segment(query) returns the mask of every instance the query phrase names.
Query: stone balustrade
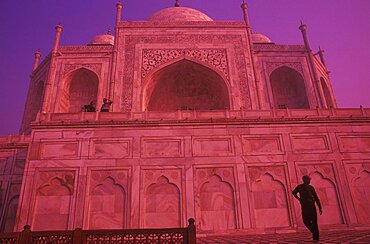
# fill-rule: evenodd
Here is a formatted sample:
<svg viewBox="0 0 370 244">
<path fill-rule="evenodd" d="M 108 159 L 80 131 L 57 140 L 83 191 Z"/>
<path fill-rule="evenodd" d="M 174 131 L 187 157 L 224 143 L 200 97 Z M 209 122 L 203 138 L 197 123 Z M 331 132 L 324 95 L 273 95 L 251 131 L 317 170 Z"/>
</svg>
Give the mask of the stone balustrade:
<svg viewBox="0 0 370 244">
<path fill-rule="evenodd" d="M 24 244 L 33 243 L 71 243 L 75 244 L 84 243 L 144 243 L 165 243 L 188 244 L 196 244 L 196 229 L 194 219 L 188 219 L 189 225 L 185 228 L 150 229 L 134 229 L 106 230 L 84 230 L 77 228 L 72 231 L 31 231 L 31 227 L 27 224 L 22 232 L 0 233 L 0 243 L 20 243 Z"/>
<path fill-rule="evenodd" d="M 194 121 L 217 120 L 229 119 L 236 120 L 248 120 L 295 119 L 304 119 L 308 120 L 321 119 L 366 118 L 370 116 L 370 108 L 343 108 L 337 109 L 331 108 L 333 109 L 282 109 L 260 110 L 216 110 L 208 111 L 186 110 L 180 110 L 172 112 L 152 112 L 147 111 L 143 112 L 111 112 L 107 113 L 95 112 L 65 113 L 61 113 L 39 114 L 33 125 L 41 125 L 49 123 L 97 122 L 134 121 L 149 121 Z"/>
</svg>

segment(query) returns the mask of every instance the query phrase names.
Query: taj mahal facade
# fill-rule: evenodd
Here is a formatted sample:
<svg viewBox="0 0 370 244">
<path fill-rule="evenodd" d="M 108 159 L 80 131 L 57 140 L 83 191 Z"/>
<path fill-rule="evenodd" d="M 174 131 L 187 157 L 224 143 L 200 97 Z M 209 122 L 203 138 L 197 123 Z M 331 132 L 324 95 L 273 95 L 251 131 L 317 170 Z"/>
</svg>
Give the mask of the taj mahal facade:
<svg viewBox="0 0 370 244">
<path fill-rule="evenodd" d="M 370 108 L 338 109 L 322 49 L 316 53 L 311 49 L 305 23 L 299 26 L 303 39 L 302 44 L 292 45 L 276 44 L 263 34 L 251 32 L 247 4 L 242 3 L 243 21 L 215 21 L 200 11 L 178 5 L 160 10 L 144 21 L 121 21 L 122 2 L 116 6 L 116 23 L 114 34 L 96 35 L 87 46 L 63 46 L 59 44 L 63 29 L 60 25 L 56 26 L 54 47 L 42 61 L 40 53 L 36 52 L 23 119 L 19 135 L 0 137 L 0 230 L 4 232 L 21 231 L 26 224 L 33 230 L 113 229 L 148 228 L 177 228 L 186 226 L 189 218 L 195 218 L 198 233 L 225 233 L 239 231 L 296 230 L 303 227 L 299 203 L 290 193 L 305 174 L 310 176 L 323 206 L 323 214 L 319 219 L 320 228 L 342 228 L 370 226 Z M 99 106 L 105 97 L 113 102 L 108 112 L 99 112 Z M 81 107 L 92 102 L 97 105 L 97 112 L 81 111 Z"/>
</svg>

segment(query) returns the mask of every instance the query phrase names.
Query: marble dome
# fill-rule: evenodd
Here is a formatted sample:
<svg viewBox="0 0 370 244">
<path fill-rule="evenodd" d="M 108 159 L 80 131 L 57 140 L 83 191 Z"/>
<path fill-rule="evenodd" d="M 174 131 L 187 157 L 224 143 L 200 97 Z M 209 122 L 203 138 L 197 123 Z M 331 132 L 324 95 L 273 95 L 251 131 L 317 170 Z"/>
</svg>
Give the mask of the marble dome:
<svg viewBox="0 0 370 244">
<path fill-rule="evenodd" d="M 158 11 L 154 13 L 151 17 L 148 18 L 148 21 L 164 22 L 189 21 L 213 21 L 210 17 L 203 13 L 195 9 L 184 7 L 169 7 L 171 8 L 166 8 Z"/>
<path fill-rule="evenodd" d="M 259 33 L 252 33 L 252 42 L 255 43 L 272 43 L 271 39 L 264 35 Z"/>
<path fill-rule="evenodd" d="M 96 35 L 89 43 L 88 45 L 114 45 L 114 36 L 110 34 L 99 34 L 101 35 Z"/>
</svg>

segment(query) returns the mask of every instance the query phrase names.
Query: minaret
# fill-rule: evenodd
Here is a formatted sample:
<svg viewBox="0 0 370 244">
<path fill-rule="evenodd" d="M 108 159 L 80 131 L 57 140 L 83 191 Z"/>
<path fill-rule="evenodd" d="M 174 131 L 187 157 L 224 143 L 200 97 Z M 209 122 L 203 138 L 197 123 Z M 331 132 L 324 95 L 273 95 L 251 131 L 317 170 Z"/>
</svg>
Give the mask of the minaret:
<svg viewBox="0 0 370 244">
<path fill-rule="evenodd" d="M 41 57 L 41 53 L 40 50 L 37 50 L 34 55 L 34 57 L 33 70 L 31 71 L 35 71 L 37 68 L 39 64 L 39 61 Z"/>
<path fill-rule="evenodd" d="M 118 1 L 116 5 L 116 21 L 115 26 L 114 41 L 114 45 L 112 57 L 111 73 L 110 82 L 108 90 L 108 94 L 104 95 L 104 96 L 109 98 L 110 100 L 114 101 L 115 93 L 114 95 L 115 88 L 116 70 L 117 60 L 119 33 L 119 24 L 121 20 L 123 5 L 121 1 Z M 113 102 L 112 111 L 114 111 L 115 107 L 118 103 Z"/>
<path fill-rule="evenodd" d="M 56 29 L 56 33 L 54 42 L 53 51 L 51 52 L 56 53 L 59 45 L 61 33 L 63 29 L 63 28 L 60 23 L 54 28 Z"/>
<path fill-rule="evenodd" d="M 49 97 L 53 86 L 52 81 L 53 74 L 55 71 L 55 59 L 57 55 L 57 51 L 59 46 L 60 39 L 63 28 L 59 23 L 55 28 L 56 31 L 55 36 L 53 48 L 51 54 L 49 72 L 48 70 L 48 75 L 44 92 L 44 97 L 42 105 L 42 113 L 46 113 L 50 112 L 49 109 L 49 103 L 50 105 Z"/>
<path fill-rule="evenodd" d="M 318 105 L 322 107 L 323 108 L 327 108 L 327 106 L 323 90 L 319 79 L 317 70 L 315 65 L 313 53 L 311 48 L 310 45 L 307 34 L 307 25 L 305 25 L 301 20 L 301 24 L 299 27 L 300 31 L 301 30 L 304 43 L 309 60 L 309 64 L 311 67 L 311 71 L 313 75 L 314 81 L 314 87 L 316 87 L 317 94 L 318 98 Z"/>
<path fill-rule="evenodd" d="M 117 1 L 116 8 L 116 27 L 117 25 L 121 20 L 121 17 L 123 5 L 121 1 L 119 1 L 118 3 Z"/>
<path fill-rule="evenodd" d="M 257 109 L 262 109 L 263 104 L 262 101 L 259 82 L 257 78 L 255 64 L 253 49 L 252 36 L 251 27 L 249 22 L 248 7 L 247 3 L 243 0 L 241 7 L 243 11 L 244 20 L 246 25 L 247 35 L 248 43 L 248 47 L 250 52 L 250 56 L 253 72 L 253 76 L 255 80 L 255 84 L 257 97 Z"/>
</svg>

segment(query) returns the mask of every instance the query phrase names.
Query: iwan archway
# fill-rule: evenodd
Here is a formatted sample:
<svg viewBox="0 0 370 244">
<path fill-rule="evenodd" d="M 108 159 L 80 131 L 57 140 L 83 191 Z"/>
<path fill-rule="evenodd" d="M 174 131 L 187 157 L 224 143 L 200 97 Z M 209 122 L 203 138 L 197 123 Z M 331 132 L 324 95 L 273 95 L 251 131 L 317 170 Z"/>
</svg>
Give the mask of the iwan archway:
<svg viewBox="0 0 370 244">
<path fill-rule="evenodd" d="M 272 91 L 273 99 L 273 107 L 278 108 L 309 108 L 309 103 L 306 89 L 304 80 L 300 73 L 295 70 L 285 66 L 283 66 L 271 72 L 270 78 L 270 82 Z"/>
<path fill-rule="evenodd" d="M 84 68 L 80 68 L 67 75 L 64 79 L 64 85 L 60 101 L 59 112 L 66 113 L 73 113 L 80 112 L 83 106 L 84 105 L 88 104 L 92 101 L 96 103 L 97 97 L 99 80 L 97 75 L 93 72 L 89 70 Z"/>
<path fill-rule="evenodd" d="M 205 66 L 186 59 L 182 59 L 155 72 L 150 76 L 144 89 L 143 98 L 143 110 L 154 111 L 162 111 L 166 112 L 180 110 L 221 110 L 230 108 L 230 103 L 228 89 L 224 80 L 218 73 Z"/>
</svg>

